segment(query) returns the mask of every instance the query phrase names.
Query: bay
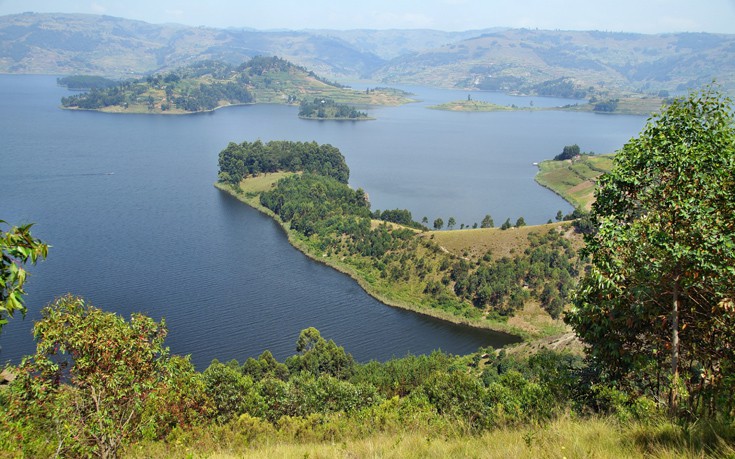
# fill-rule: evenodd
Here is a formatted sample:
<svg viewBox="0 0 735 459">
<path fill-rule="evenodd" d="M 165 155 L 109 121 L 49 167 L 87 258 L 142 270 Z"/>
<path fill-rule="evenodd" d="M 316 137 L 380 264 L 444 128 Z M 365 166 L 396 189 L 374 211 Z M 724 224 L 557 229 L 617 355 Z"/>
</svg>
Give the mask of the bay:
<svg viewBox="0 0 735 459">
<path fill-rule="evenodd" d="M 27 287 L 28 317 L 12 319 L 0 335 L 0 361 L 18 362 L 22 355 L 33 353 L 32 324 L 45 304 L 68 292 L 84 297 L 97 306 L 126 316 L 139 311 L 158 319 L 165 318 L 170 330 L 167 342 L 173 353 L 188 354 L 200 370 L 212 360 L 247 359 L 269 348 L 279 360 L 293 353 L 299 331 L 312 325 L 363 361 L 439 349 L 462 354 L 486 345 L 498 346 L 513 341 L 513 337 L 450 324 L 383 305 L 366 295 L 352 279 L 310 260 L 291 247 L 276 223 L 215 189 L 218 153 L 230 141 L 304 140 L 331 144 L 341 149 L 351 169 L 351 185 L 368 191 L 373 209 L 409 208 L 416 219 L 454 216 L 458 223 L 473 224 L 490 212 L 497 223 L 522 216 L 530 223 L 542 223 L 570 205 L 533 182 L 536 169 L 531 163 L 553 156 L 566 144 L 578 143 L 583 150 L 614 151 L 644 125 L 643 117 L 603 117 L 590 114 L 553 112 L 455 113 L 426 110 L 426 104 L 458 99 L 456 92 L 413 88 L 424 101 L 400 107 L 369 109 L 376 122 L 322 122 L 297 119 L 295 107 L 268 105 L 230 107 L 206 114 L 178 116 L 115 115 L 58 109 L 59 99 L 69 92 L 55 85 L 55 77 L 0 75 L 0 218 L 15 224 L 35 222 L 32 233 L 53 246 L 47 260 L 32 268 Z M 477 93 L 472 97 L 511 97 L 490 93 Z M 535 104 L 552 103 L 534 97 Z"/>
</svg>

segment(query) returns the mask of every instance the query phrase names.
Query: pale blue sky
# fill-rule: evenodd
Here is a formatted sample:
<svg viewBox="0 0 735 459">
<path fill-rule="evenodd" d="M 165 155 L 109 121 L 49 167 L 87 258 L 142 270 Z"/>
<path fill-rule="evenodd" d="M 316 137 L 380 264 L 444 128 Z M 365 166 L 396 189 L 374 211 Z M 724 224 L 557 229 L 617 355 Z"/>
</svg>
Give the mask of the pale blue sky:
<svg viewBox="0 0 735 459">
<path fill-rule="evenodd" d="M 302 29 L 313 28 L 350 29 L 425 28 L 452 31 L 500 27 L 638 32 L 642 33 L 695 32 L 735 33 L 735 0 L 460 0 L 210 0 L 204 1 L 182 0 L 0 0 L 0 16 L 28 11 L 103 14 L 156 23 L 177 23 L 195 26 L 226 27 L 247 27 L 259 29 Z"/>
</svg>

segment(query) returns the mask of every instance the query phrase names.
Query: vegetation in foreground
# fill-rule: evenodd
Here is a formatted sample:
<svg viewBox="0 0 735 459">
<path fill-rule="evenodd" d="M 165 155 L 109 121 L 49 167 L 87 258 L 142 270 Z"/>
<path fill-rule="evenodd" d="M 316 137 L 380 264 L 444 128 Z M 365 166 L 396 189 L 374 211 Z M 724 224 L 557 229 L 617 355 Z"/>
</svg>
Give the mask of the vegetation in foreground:
<svg viewBox="0 0 735 459">
<path fill-rule="evenodd" d="M 511 452 L 519 457 L 651 457 L 722 455 L 734 454 L 735 429 L 729 417 L 721 419 L 704 418 L 696 422 L 668 419 L 654 399 L 642 394 L 623 392 L 599 377 L 602 369 L 576 355 L 545 350 L 524 357 L 487 348 L 466 356 L 453 356 L 441 352 L 359 364 L 345 350 L 312 328 L 301 331 L 295 346 L 296 354 L 279 363 L 268 351 L 244 362 L 214 362 L 202 372 L 196 371 L 185 357 L 171 356 L 163 345 L 167 327 L 139 314 L 128 319 L 98 309 L 77 297 L 65 296 L 43 310 L 42 318 L 34 328 L 38 351 L 11 370 L 18 377 L 0 392 L 0 454 L 22 457 L 291 457 L 314 453 L 330 457 L 386 455 L 392 457 L 437 457 L 444 455 L 506 457 Z"/>
<path fill-rule="evenodd" d="M 94 87 L 89 92 L 62 98 L 62 107 L 120 113 L 143 113 L 176 114 L 210 111 L 223 106 L 237 104 L 260 103 L 297 104 L 303 100 L 330 99 L 339 104 L 384 105 L 399 105 L 410 101 L 406 93 L 396 90 L 355 91 L 337 83 L 326 80 L 307 70 L 277 57 L 255 57 L 237 67 L 218 61 L 206 61 L 194 64 L 165 73 L 161 73 L 137 80 L 124 81 L 114 86 Z M 89 78 L 74 77 L 58 80 L 62 84 L 84 84 Z M 352 108 L 347 114 L 352 114 Z"/>
</svg>

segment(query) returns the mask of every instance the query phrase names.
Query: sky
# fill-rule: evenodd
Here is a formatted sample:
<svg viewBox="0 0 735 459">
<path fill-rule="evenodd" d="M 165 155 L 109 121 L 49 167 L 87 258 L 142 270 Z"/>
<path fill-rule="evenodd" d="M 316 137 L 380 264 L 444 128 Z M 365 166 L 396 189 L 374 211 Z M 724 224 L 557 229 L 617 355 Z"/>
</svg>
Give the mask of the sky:
<svg viewBox="0 0 735 459">
<path fill-rule="evenodd" d="M 251 28 L 263 30 L 280 29 L 434 29 L 448 31 L 472 30 L 498 27 L 650 33 L 689 32 L 735 33 L 735 0 L 360 0 L 141 0 L 0 0 L 0 15 L 15 14 L 29 11 L 100 14 L 139 20 L 157 24 L 175 23 L 193 26 Z"/>
</svg>

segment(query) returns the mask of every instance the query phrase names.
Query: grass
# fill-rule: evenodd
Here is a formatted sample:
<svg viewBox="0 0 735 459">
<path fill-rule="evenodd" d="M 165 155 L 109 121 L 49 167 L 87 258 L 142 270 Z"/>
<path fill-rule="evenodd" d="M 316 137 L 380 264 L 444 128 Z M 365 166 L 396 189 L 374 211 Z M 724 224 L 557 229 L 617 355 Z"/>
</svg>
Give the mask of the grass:
<svg viewBox="0 0 735 459">
<path fill-rule="evenodd" d="M 463 432 L 437 434 L 435 429 L 426 426 L 375 433 L 366 437 L 338 435 L 326 440 L 299 438 L 298 434 L 268 431 L 268 434 L 252 435 L 245 432 L 228 436 L 216 435 L 203 435 L 193 441 L 168 443 L 160 442 L 132 445 L 122 457 L 139 458 L 199 457 L 218 458 L 442 458 L 450 457 L 515 458 L 658 458 L 733 457 L 735 450 L 732 444 L 718 436 L 718 429 L 705 426 L 690 431 L 668 421 L 657 421 L 650 423 L 624 422 L 608 417 L 578 418 L 572 415 L 563 415 L 545 424 L 501 428 L 478 434 Z"/>
<path fill-rule="evenodd" d="M 564 231 L 567 237 L 576 240 L 582 241 L 575 233 L 564 228 L 568 223 L 558 222 L 544 225 L 526 226 L 504 230 L 497 228 L 485 228 L 444 231 L 432 231 L 425 234 L 432 239 L 442 247 L 452 254 L 469 258 L 479 258 L 489 251 L 496 260 L 505 256 L 510 257 L 523 252 L 529 246 L 528 234 L 539 232 L 545 233 L 552 229 Z"/>
<path fill-rule="evenodd" d="M 576 208 L 590 210 L 593 202 L 596 180 L 602 174 L 612 169 L 613 163 L 612 155 L 582 155 L 579 159 L 559 161 L 551 160 L 544 161 L 539 164 L 539 171 L 535 178 L 539 184 L 553 191 L 569 202 Z"/>
</svg>

